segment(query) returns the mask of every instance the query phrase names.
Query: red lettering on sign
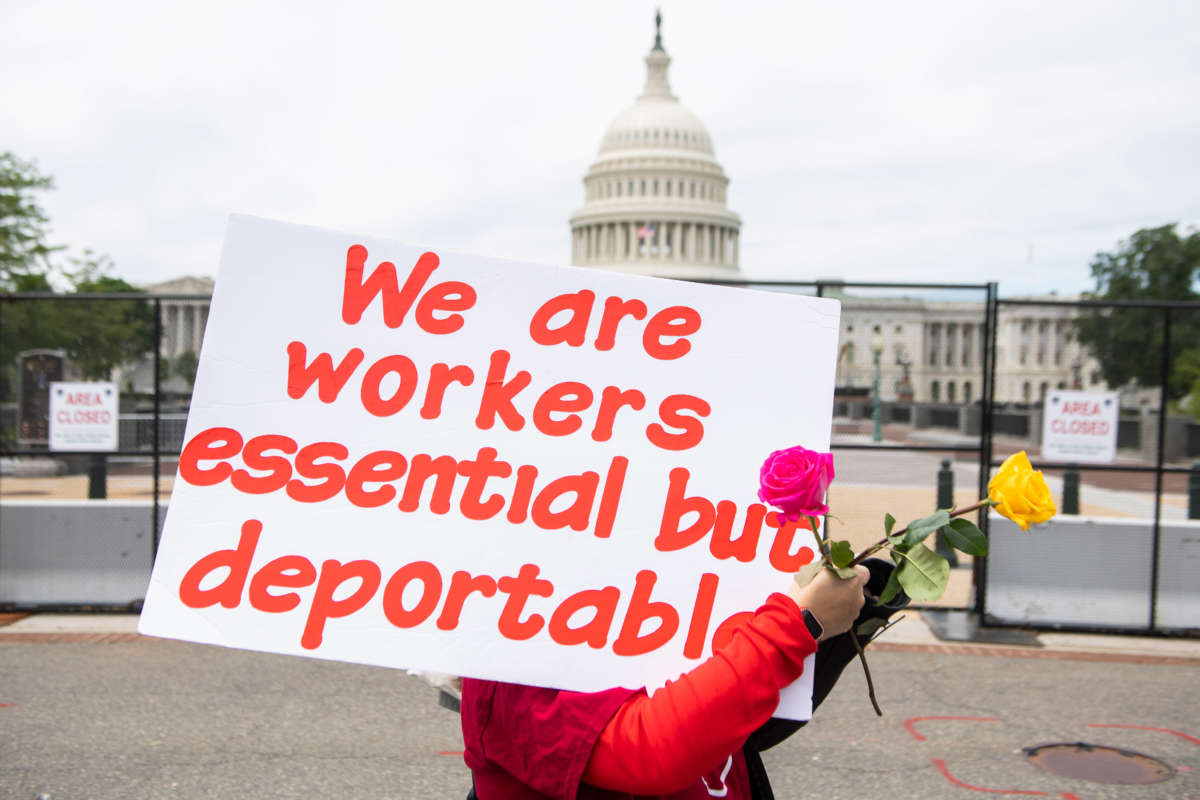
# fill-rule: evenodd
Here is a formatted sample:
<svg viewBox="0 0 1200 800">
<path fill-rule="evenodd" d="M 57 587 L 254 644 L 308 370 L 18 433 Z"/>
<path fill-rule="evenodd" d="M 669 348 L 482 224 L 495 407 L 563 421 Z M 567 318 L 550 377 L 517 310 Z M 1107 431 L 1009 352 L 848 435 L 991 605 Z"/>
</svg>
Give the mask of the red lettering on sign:
<svg viewBox="0 0 1200 800">
<path fill-rule="evenodd" d="M 559 295 L 548 300 L 534 313 L 530 323 L 530 336 L 536 343 L 548 346 L 564 343 L 577 348 L 585 343 L 590 315 L 595 299 L 595 293 L 589 290 L 582 290 L 578 292 Z M 565 312 L 569 317 L 555 328 L 550 327 L 554 318 Z"/>
<path fill-rule="evenodd" d="M 294 478 L 287 483 L 286 492 L 291 498 L 300 502 L 319 502 L 327 500 L 338 494 L 343 488 L 346 478 L 345 471 L 337 463 L 317 463 L 317 459 L 330 458 L 344 461 L 349 455 L 348 449 L 340 443 L 328 442 L 318 442 L 302 448 L 297 455 L 295 461 L 295 470 L 301 477 L 313 479 L 324 479 L 319 483 L 311 485 Z"/>
<path fill-rule="evenodd" d="M 388 622 L 400 629 L 414 628 L 429 621 L 441 601 L 443 606 L 435 627 L 446 632 L 458 628 L 467 598 L 476 593 L 486 600 L 501 592 L 507 595 L 498 613 L 497 632 L 513 641 L 527 641 L 545 630 L 553 641 L 566 647 L 584 644 L 599 650 L 608 643 L 622 594 L 616 585 L 578 591 L 552 605 L 549 621 L 529 607 L 535 598 L 554 598 L 554 583 L 540 576 L 540 567 L 531 563 L 523 564 L 515 574 L 496 578 L 457 570 L 446 585 L 438 568 L 430 561 L 415 561 L 402 565 L 391 575 L 382 591 L 381 608 Z M 263 528 L 258 520 L 245 521 L 236 547 L 202 555 L 180 580 L 179 597 L 190 608 L 207 608 L 218 604 L 230 610 L 239 606 L 248 581 L 247 597 L 252 608 L 269 614 L 293 611 L 305 601 L 294 590 L 275 594 L 271 590 L 313 587 L 299 644 L 308 651 L 321 647 L 328 622 L 358 614 L 375 598 L 382 583 L 381 568 L 373 561 L 361 559 L 344 562 L 327 558 L 318 569 L 308 558 L 297 554 L 282 555 L 264 564 L 251 577 L 250 570 Z M 637 572 L 626 612 L 611 650 L 618 655 L 636 657 L 672 642 L 680 627 L 680 612 L 669 602 L 652 599 L 658 576 L 652 570 Z M 701 574 L 682 651 L 687 658 L 700 658 L 710 623 L 719 581 L 716 574 Z M 749 615 L 744 613 L 725 621 L 718 629 L 713 641 L 720 641 L 734 621 Z M 216 584 L 202 588 L 215 574 L 221 578 Z"/>
<path fill-rule="evenodd" d="M 640 321 L 645 318 L 648 312 L 647 305 L 642 301 L 637 299 L 625 300 L 614 296 L 606 299 L 602 318 L 599 330 L 595 343 L 595 348 L 600 351 L 607 351 L 613 349 L 618 328 L 622 319 L 628 316 Z"/>
<path fill-rule="evenodd" d="M 375 563 L 368 560 L 357 560 L 344 563 L 334 559 L 327 559 L 322 566 L 300 643 L 304 649 L 316 649 L 322 643 L 325 625 L 328 619 L 348 616 L 364 607 L 377 590 L 381 581 L 380 569 Z M 358 583 L 351 595 L 338 599 L 333 598 L 345 583 Z"/>
<path fill-rule="evenodd" d="M 574 347 L 583 346 L 586 340 L 589 319 L 596 300 L 596 294 L 588 289 L 556 296 L 542 304 L 532 317 L 529 330 L 531 338 L 538 344 L 549 346 L 564 344 Z M 681 358 L 691 350 L 691 342 L 686 338 L 700 329 L 701 317 L 696 310 L 686 306 L 672 306 L 660 310 L 645 324 L 642 334 L 642 346 L 645 353 L 655 359 L 670 360 Z M 630 318 L 639 321 L 646 318 L 649 309 L 642 300 L 611 296 L 605 299 L 604 309 L 594 345 L 598 351 L 608 351 L 614 348 L 617 334 L 623 319 Z M 568 315 L 566 320 L 552 328 L 551 324 L 555 318 L 564 313 Z"/>
<path fill-rule="evenodd" d="M 250 494 L 263 494 L 279 490 L 287 484 L 292 472 L 291 462 L 282 456 L 267 456 L 267 452 L 274 450 L 287 454 L 294 454 L 297 450 L 297 443 L 291 438 L 280 435 L 264 435 L 254 437 L 247 442 L 242 450 L 242 461 L 249 469 L 269 471 L 266 476 L 256 476 L 244 469 L 233 470 L 231 483 L 237 490 Z"/>
<path fill-rule="evenodd" d="M 233 468 L 222 460 L 235 456 L 242 450 L 243 438 L 236 430 L 226 427 L 214 427 L 201 432 L 191 439 L 182 450 L 178 467 L 181 478 L 190 484 L 198 486 L 209 486 L 219 484 L 231 475 Z M 205 470 L 200 467 L 200 461 L 216 460 L 223 462 Z"/>
<path fill-rule="evenodd" d="M 580 591 L 566 598 L 553 612 L 548 628 L 549 635 L 558 644 L 571 646 L 585 643 L 595 649 L 602 649 L 606 644 L 620 597 L 620 590 L 612 585 L 604 588 Z M 591 609 L 591 619 L 572 628 L 571 620 L 576 614 Z"/>
<path fill-rule="evenodd" d="M 249 567 L 262 530 L 261 521 L 251 519 L 243 523 L 237 548 L 216 551 L 201 558 L 186 572 L 180 584 L 179 595 L 183 604 L 191 608 L 205 608 L 218 604 L 231 609 L 239 605 L 242 593 L 249 571 Z M 201 583 L 212 573 L 223 568 L 229 571 L 220 583 L 207 589 L 201 589 Z"/>
<path fill-rule="evenodd" d="M 332 364 L 332 356 L 327 353 L 319 353 L 310 364 L 306 364 L 307 348 L 301 341 L 293 341 L 287 347 L 289 361 L 288 368 L 287 394 L 293 399 L 300 399 L 305 395 L 314 383 L 318 383 L 318 398 L 326 404 L 334 402 L 347 381 L 364 358 L 363 350 L 356 348 L 349 350 L 335 369 Z"/>
<path fill-rule="evenodd" d="M 637 572 L 629 606 L 618 637 L 613 644 L 613 653 L 622 656 L 631 656 L 644 654 L 660 647 L 674 636 L 679 627 L 679 615 L 675 608 L 666 602 L 649 600 L 658 575 L 649 569 Z M 655 628 L 646 634 L 641 633 L 644 623 L 652 619 L 658 620 Z"/>
<path fill-rule="evenodd" d="M 435 610 L 442 591 L 442 577 L 435 565 L 427 561 L 412 562 L 397 570 L 389 580 L 385 588 L 382 603 L 384 613 L 389 622 L 397 627 L 404 628 L 414 627 L 425 621 Z M 403 597 L 406 589 L 413 581 L 420 581 L 422 586 L 421 597 L 411 610 L 404 608 Z"/>
<path fill-rule="evenodd" d="M 317 570 L 308 559 L 298 555 L 285 555 L 269 562 L 257 571 L 249 586 L 248 600 L 255 609 L 269 613 L 283 613 L 297 607 L 300 602 L 300 596 L 294 592 L 272 595 L 269 590 L 275 587 L 296 588 L 310 586 L 317 578 Z"/>
<path fill-rule="evenodd" d="M 390 355 L 378 360 L 368 369 L 363 378 L 360 393 L 361 401 L 365 410 L 378 417 L 386 417 L 396 414 L 404 408 L 414 395 L 417 387 L 418 377 L 416 366 L 408 357 L 401 355 Z M 381 391 L 383 379 L 393 372 L 399 377 L 399 382 L 391 398 L 383 398 Z"/>
<path fill-rule="evenodd" d="M 460 570 L 453 573 L 442 611 L 436 623 L 440 630 L 452 630 L 458 626 L 465 601 L 473 593 L 478 593 L 489 599 L 497 593 L 497 581 L 489 575 L 472 576 L 469 572 Z"/>
<path fill-rule="evenodd" d="M 646 428 L 646 436 L 649 441 L 662 449 L 676 451 L 685 450 L 697 445 L 703 437 L 704 428 L 698 417 L 707 417 L 711 412 L 711 408 L 707 402 L 700 398 L 690 395 L 679 394 L 666 397 L 659 406 L 660 420 L 667 425 L 679 429 L 679 433 L 669 433 L 661 424 L 653 423 Z M 685 411 L 692 411 L 696 417 L 680 414 Z"/>
<path fill-rule="evenodd" d="M 507 638 L 519 641 L 529 639 L 540 631 L 544 624 L 544 618 L 537 614 L 531 614 L 523 621 L 520 617 L 530 596 L 550 597 L 553 593 L 553 584 L 549 581 L 538 577 L 540 570 L 535 564 L 523 564 L 515 577 L 507 576 L 500 578 L 497 582 L 498 589 L 509 595 L 501 612 L 498 625 L 501 634 Z"/>
</svg>

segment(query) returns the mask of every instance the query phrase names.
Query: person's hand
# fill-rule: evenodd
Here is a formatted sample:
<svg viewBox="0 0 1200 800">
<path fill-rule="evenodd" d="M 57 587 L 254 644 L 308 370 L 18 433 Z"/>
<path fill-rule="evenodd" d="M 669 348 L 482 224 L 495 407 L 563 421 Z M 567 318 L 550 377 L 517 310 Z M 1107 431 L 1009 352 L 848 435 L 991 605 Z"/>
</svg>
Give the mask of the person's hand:
<svg viewBox="0 0 1200 800">
<path fill-rule="evenodd" d="M 855 569 L 855 576 L 843 579 L 828 569 L 822 568 L 809 584 L 802 587 L 793 582 L 787 594 L 801 607 L 808 609 L 822 627 L 822 640 L 848 631 L 857 617 L 865 601 L 864 588 L 870 576 L 868 569 L 859 564 Z"/>
</svg>

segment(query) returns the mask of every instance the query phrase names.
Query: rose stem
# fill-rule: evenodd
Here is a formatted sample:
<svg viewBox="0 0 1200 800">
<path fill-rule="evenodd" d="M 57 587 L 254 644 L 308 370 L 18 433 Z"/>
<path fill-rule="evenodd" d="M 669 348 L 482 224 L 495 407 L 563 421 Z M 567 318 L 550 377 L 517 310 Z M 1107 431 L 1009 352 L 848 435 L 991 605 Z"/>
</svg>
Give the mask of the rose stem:
<svg viewBox="0 0 1200 800">
<path fill-rule="evenodd" d="M 887 536 L 870 546 L 861 553 L 851 562 L 850 566 L 854 566 L 859 564 L 869 556 L 886 546 L 890 540 Z M 951 517 L 960 516 L 971 512 L 992 504 L 990 499 L 986 498 L 970 506 L 962 509 L 955 509 L 950 512 Z M 892 536 L 898 536 L 907 532 L 908 526 L 892 534 Z"/>
<path fill-rule="evenodd" d="M 879 718 L 883 716 L 882 711 L 878 703 L 876 696 L 872 678 L 862 644 L 859 642 L 856 631 L 850 630 L 849 634 L 854 645 L 863 668 L 868 689 L 869 697 L 875 712 Z"/>
</svg>

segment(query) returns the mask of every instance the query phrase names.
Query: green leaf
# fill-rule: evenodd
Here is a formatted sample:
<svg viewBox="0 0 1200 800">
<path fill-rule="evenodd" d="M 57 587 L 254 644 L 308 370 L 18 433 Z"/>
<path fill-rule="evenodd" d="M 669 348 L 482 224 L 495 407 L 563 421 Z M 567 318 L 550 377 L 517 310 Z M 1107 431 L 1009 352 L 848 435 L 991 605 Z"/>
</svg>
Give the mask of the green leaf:
<svg viewBox="0 0 1200 800">
<path fill-rule="evenodd" d="M 831 560 L 835 567 L 841 568 L 848 567 L 853 560 L 855 555 L 852 546 L 849 541 L 836 541 L 831 543 L 829 555 Z"/>
<path fill-rule="evenodd" d="M 941 528 L 947 525 L 950 520 L 949 512 L 945 510 L 939 510 L 928 516 L 909 523 L 903 544 L 909 546 L 916 545 Z"/>
<path fill-rule="evenodd" d="M 801 587 L 806 586 L 812 581 L 824 566 L 823 562 L 817 559 L 804 566 L 800 567 L 795 576 L 796 583 Z"/>
<path fill-rule="evenodd" d="M 958 518 L 950 521 L 943 531 L 947 542 L 952 546 L 968 555 L 977 556 L 983 556 L 987 555 L 988 545 L 986 537 L 975 524 L 966 519 Z"/>
<path fill-rule="evenodd" d="M 898 581 L 910 598 L 917 601 L 935 601 L 941 597 L 947 585 L 950 571 L 948 561 L 923 544 L 919 544 L 904 552 L 897 549 L 892 552 L 901 556 L 902 560 L 895 572 Z"/>
<path fill-rule="evenodd" d="M 899 594 L 901 587 L 898 577 L 898 569 L 893 569 L 885 586 L 879 597 L 879 604 L 888 604 Z M 893 560 L 899 560 L 894 553 Z"/>
<path fill-rule="evenodd" d="M 877 618 L 869 618 L 858 625 L 855 629 L 855 633 L 861 638 L 868 639 L 881 629 L 887 622 L 886 620 Z"/>
<path fill-rule="evenodd" d="M 896 520 L 892 514 L 886 512 L 884 519 L 884 529 L 885 535 L 890 536 L 894 527 Z"/>
<path fill-rule="evenodd" d="M 832 570 L 840 579 L 846 579 L 854 577 L 857 573 L 856 568 L 847 566 L 848 567 L 837 567 Z"/>
</svg>

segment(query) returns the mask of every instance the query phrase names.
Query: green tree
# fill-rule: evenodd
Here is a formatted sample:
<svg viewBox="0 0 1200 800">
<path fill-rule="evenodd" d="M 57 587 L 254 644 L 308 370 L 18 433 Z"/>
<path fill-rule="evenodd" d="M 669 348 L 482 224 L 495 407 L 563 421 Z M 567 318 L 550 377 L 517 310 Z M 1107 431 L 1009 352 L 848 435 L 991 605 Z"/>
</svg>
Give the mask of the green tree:
<svg viewBox="0 0 1200 800">
<path fill-rule="evenodd" d="M 1180 234 L 1176 223 L 1158 227 L 1138 230 L 1113 251 L 1097 253 L 1090 265 L 1096 289 L 1084 296 L 1090 299 L 1111 300 L 1200 300 L 1200 230 Z M 1163 312 L 1154 309 L 1112 308 L 1085 309 L 1077 317 L 1075 328 L 1077 338 L 1098 360 L 1105 381 L 1113 388 L 1133 384 L 1145 387 L 1159 386 L 1162 381 L 1160 354 L 1163 341 Z M 1172 315 L 1170 364 L 1179 364 L 1181 356 L 1200 342 L 1200 313 L 1180 312 Z M 1176 400 L 1191 391 L 1191 382 L 1184 370 L 1172 369 L 1167 384 L 1168 395 Z"/>
<path fill-rule="evenodd" d="M 150 302 L 142 300 L 81 300 L 54 301 L 60 308 L 59 313 L 63 336 L 61 346 L 87 379 L 107 379 L 113 367 L 132 362 L 152 352 L 154 348 L 154 309 Z M 69 272 L 74 294 L 143 293 L 144 291 L 119 278 L 107 274 L 112 268 L 111 260 L 104 256 L 97 257 L 86 250 L 83 258 L 73 260 L 76 269 Z"/>
<path fill-rule="evenodd" d="M 195 377 L 198 365 L 198 357 L 196 353 L 190 349 L 181 353 L 171 364 L 171 374 L 182 379 L 187 383 L 189 387 L 194 386 Z"/>
<path fill-rule="evenodd" d="M 113 367 L 133 361 L 154 350 L 153 306 L 148 301 L 57 300 L 4 297 L 0 311 L 0 400 L 14 398 L 16 358 L 21 351 L 40 348 L 62 350 L 87 379 L 105 379 Z M 56 293 L 50 277 L 54 276 L 71 287 L 68 294 L 101 293 L 143 293 L 139 289 L 112 275 L 112 260 L 85 250 L 81 257 L 69 258 L 65 266 L 51 257 L 63 248 L 45 243 L 48 218 L 34 198 L 36 192 L 53 189 L 53 179 L 39 173 L 34 165 L 7 152 L 0 154 L 0 291 Z"/>
<path fill-rule="evenodd" d="M 46 243 L 48 218 L 35 199 L 35 193 L 53 189 L 53 179 L 41 174 L 32 162 L 24 161 L 8 151 L 0 153 L 0 290 L 17 290 L 23 276 L 46 274 L 50 268 L 49 257 L 60 248 Z"/>
</svg>

